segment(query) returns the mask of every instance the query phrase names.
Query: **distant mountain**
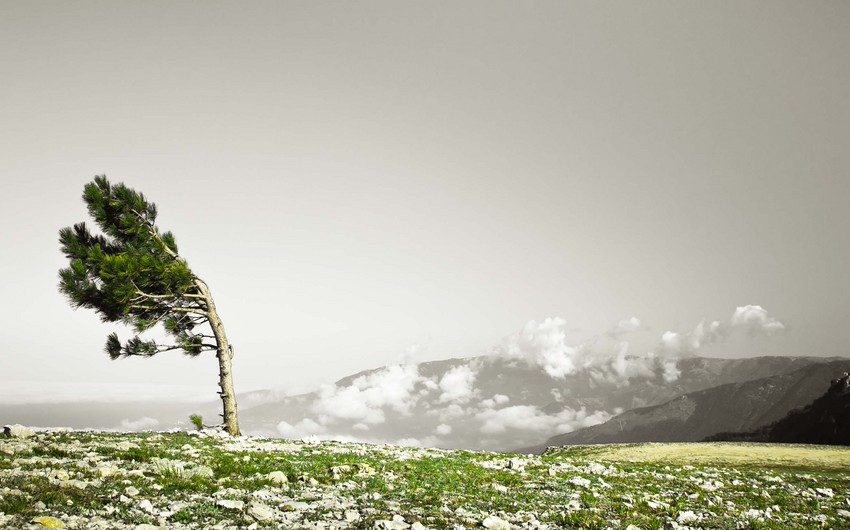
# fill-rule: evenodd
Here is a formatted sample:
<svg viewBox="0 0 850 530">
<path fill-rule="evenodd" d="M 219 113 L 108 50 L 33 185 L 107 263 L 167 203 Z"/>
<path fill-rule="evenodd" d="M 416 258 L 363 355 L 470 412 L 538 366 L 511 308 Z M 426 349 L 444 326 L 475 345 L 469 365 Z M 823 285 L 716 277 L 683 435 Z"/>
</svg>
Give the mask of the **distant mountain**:
<svg viewBox="0 0 850 530">
<path fill-rule="evenodd" d="M 492 355 L 479 357 L 428 362 L 416 365 L 394 366 L 360 372 L 312 393 L 276 399 L 251 407 L 240 406 L 240 422 L 245 433 L 296 438 L 311 435 L 326 438 L 470 449 L 502 450 L 538 444 L 550 436 L 603 423 L 626 410 L 663 404 L 681 395 L 705 390 L 718 386 L 785 374 L 828 361 L 822 358 L 765 357 L 732 359 L 690 357 L 677 360 L 627 357 L 578 368 L 562 377 L 552 377 L 546 370 L 521 360 Z M 768 421 L 783 416 L 791 407 L 803 404 L 777 393 L 769 400 L 789 401 L 788 405 L 777 405 L 777 415 L 771 416 L 766 409 L 762 414 Z M 693 405 L 686 399 L 676 404 L 686 411 L 677 413 L 682 418 Z"/>
<path fill-rule="evenodd" d="M 723 384 L 711 388 L 686 393 L 662 404 L 629 410 L 603 423 L 553 437 L 541 445 L 528 448 L 529 452 L 541 451 L 550 446 L 611 443 L 646 442 L 677 442 L 698 441 L 721 432 L 751 431 L 776 421 L 792 410 L 810 403 L 823 393 L 823 382 L 848 367 L 848 360 L 831 359 L 818 363 L 809 363 L 795 370 L 746 381 Z M 760 358 L 752 359 L 757 364 Z"/>
<path fill-rule="evenodd" d="M 710 441 L 751 441 L 785 443 L 802 443 L 836 445 L 850 445 L 850 377 L 846 375 L 832 380 L 827 392 L 802 408 L 793 410 L 781 419 L 754 431 L 746 432 L 725 432 L 709 437 Z"/>
</svg>

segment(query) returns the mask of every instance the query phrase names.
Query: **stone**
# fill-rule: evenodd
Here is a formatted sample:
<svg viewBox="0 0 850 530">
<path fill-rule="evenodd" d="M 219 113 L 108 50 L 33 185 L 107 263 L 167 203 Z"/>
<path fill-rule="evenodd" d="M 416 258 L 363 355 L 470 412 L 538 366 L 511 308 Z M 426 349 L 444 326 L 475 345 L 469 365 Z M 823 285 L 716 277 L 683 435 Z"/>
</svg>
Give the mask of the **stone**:
<svg viewBox="0 0 850 530">
<path fill-rule="evenodd" d="M 507 469 L 511 469 L 521 473 L 525 470 L 525 462 L 518 458 L 512 458 L 508 460 L 506 467 Z"/>
<path fill-rule="evenodd" d="M 304 510 L 309 506 L 308 503 L 303 502 L 299 501 L 287 501 L 280 506 L 280 510 L 291 512 Z"/>
<path fill-rule="evenodd" d="M 244 507 L 244 502 L 240 500 L 221 499 L 216 502 L 217 505 L 228 509 L 237 510 L 242 510 Z"/>
<path fill-rule="evenodd" d="M 280 485 L 288 483 L 288 479 L 286 475 L 281 471 L 274 471 L 267 474 L 266 478 L 275 484 Z"/>
<path fill-rule="evenodd" d="M 104 478 L 118 474 L 120 474 L 120 469 L 114 466 L 108 465 L 100 465 L 96 467 L 95 472 L 98 476 Z"/>
<path fill-rule="evenodd" d="M 4 434 L 6 437 L 17 438 L 28 438 L 34 436 L 35 432 L 31 428 L 18 424 L 11 425 L 4 425 Z"/>
<path fill-rule="evenodd" d="M 163 526 L 158 526 L 150 524 L 139 524 L 134 527 L 133 526 L 133 530 L 167 530 L 167 528 Z"/>
<path fill-rule="evenodd" d="M 482 521 L 481 525 L 486 528 L 496 530 L 511 530 L 512 527 L 510 523 L 496 516 L 489 516 Z"/>
<path fill-rule="evenodd" d="M 418 522 L 415 522 L 411 525 L 410 530 L 429 530 L 423 524 L 417 521 Z"/>
<path fill-rule="evenodd" d="M 171 512 L 178 512 L 181 510 L 190 506 L 190 504 L 186 502 L 180 501 L 177 501 L 170 503 L 168 507 Z"/>
<path fill-rule="evenodd" d="M 355 510 L 346 510 L 344 513 L 344 517 L 345 521 L 350 523 L 358 521 L 361 517 L 359 512 Z"/>
<path fill-rule="evenodd" d="M 142 510 L 148 513 L 153 513 L 154 509 L 154 508 L 150 500 L 146 499 L 143 500 L 138 503 L 138 507 Z"/>
<path fill-rule="evenodd" d="M 64 481 L 70 480 L 70 476 L 65 470 L 59 469 L 51 470 L 48 476 L 51 480 Z"/>
<path fill-rule="evenodd" d="M 407 523 L 400 516 L 396 516 L 391 520 L 379 520 L 375 522 L 375 528 L 383 530 L 405 530 L 410 529 L 411 525 Z"/>
<path fill-rule="evenodd" d="M 266 521 L 274 519 L 274 514 L 273 510 L 269 507 L 262 503 L 257 502 L 253 502 L 248 506 L 247 514 L 252 517 L 258 521 Z"/>
<path fill-rule="evenodd" d="M 134 497 L 138 495 L 139 495 L 140 491 L 136 488 L 133 486 L 129 486 L 124 490 L 124 494 L 129 497 Z"/>
<path fill-rule="evenodd" d="M 116 448 L 119 450 L 123 451 L 127 451 L 131 449 L 132 448 L 138 448 L 140 447 L 136 444 L 128 441 L 121 441 L 116 444 Z"/>
<path fill-rule="evenodd" d="M 70 480 L 62 480 L 59 485 L 62 487 L 71 487 L 79 489 L 84 489 L 89 486 L 89 483 L 85 481 L 76 479 Z"/>
<path fill-rule="evenodd" d="M 31 520 L 32 523 L 36 523 L 42 527 L 55 529 L 60 528 L 64 528 L 65 524 L 60 520 L 56 518 L 47 516 L 39 516 L 41 517 L 36 517 Z"/>
</svg>

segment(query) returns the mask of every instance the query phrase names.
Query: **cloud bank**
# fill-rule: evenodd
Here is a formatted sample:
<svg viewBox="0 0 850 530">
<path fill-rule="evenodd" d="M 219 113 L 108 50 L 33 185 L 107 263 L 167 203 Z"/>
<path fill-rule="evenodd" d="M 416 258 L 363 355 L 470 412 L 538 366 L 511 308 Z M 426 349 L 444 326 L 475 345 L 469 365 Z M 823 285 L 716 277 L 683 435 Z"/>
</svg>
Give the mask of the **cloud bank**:
<svg viewBox="0 0 850 530">
<path fill-rule="evenodd" d="M 566 432 L 607 421 L 619 410 L 592 410 L 583 402 L 570 400 L 571 384 L 566 384 L 566 377 L 582 374 L 579 384 L 589 384 L 591 388 L 621 389 L 639 381 L 651 380 L 658 384 L 676 382 L 680 376 L 678 361 L 694 354 L 707 345 L 721 343 L 738 333 L 748 337 L 771 335 L 785 330 L 785 325 L 756 304 L 737 307 L 728 321 L 701 321 L 689 332 L 664 332 L 653 349 L 636 354 L 629 335 L 649 329 L 636 316 L 624 319 L 593 339 L 575 344 L 567 343 L 567 324 L 564 319 L 555 317 L 529 322 L 518 332 L 506 338 L 485 357 L 452 361 L 427 377 L 413 364 L 392 365 L 360 376 L 344 386 L 326 385 L 314 394 L 307 410 L 309 416 L 278 422 L 278 434 L 288 438 L 312 437 L 367 441 L 387 441 L 408 445 L 509 447 L 520 440 L 538 441 L 547 436 Z M 521 364 L 530 370 L 517 369 Z"/>
</svg>

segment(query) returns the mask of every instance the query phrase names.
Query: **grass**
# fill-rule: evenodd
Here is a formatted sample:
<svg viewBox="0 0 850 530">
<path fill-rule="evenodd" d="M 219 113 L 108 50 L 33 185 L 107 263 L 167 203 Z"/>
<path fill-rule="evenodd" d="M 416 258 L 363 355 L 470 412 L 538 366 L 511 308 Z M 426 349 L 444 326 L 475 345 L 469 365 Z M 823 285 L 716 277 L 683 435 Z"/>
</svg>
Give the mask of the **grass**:
<svg viewBox="0 0 850 530">
<path fill-rule="evenodd" d="M 617 444 L 566 447 L 550 450 L 550 454 L 596 459 L 601 461 L 614 462 L 618 461 L 710 466 L 774 468 L 814 470 L 819 472 L 830 471 L 850 472 L 850 447 L 824 446 L 797 444 L 774 444 L 711 442 L 701 443 L 663 443 Z"/>
<path fill-rule="evenodd" d="M 850 528 L 850 492 L 846 478 L 850 465 L 849 449 L 808 446 L 714 443 L 702 444 L 634 444 L 568 447 L 537 456 L 411 448 L 331 442 L 312 444 L 275 440 L 208 437 L 183 433 L 145 433 L 139 434 L 43 432 L 28 440 L 0 439 L 0 528 L 24 528 L 36 516 L 53 516 L 81 528 L 129 526 L 146 523 L 175 528 L 243 528 L 253 523 L 259 528 L 315 528 L 317 523 L 355 529 L 375 528 L 378 521 L 402 517 L 408 523 L 418 522 L 428 528 L 481 528 L 484 520 L 503 520 L 513 528 L 623 528 L 631 524 L 643 529 L 668 528 L 675 524 L 696 528 L 739 529 Z M 269 511 L 270 519 L 250 515 L 249 507 L 259 504 Z M 268 477 L 275 470 L 284 473 L 288 483 L 279 485 Z M 223 500 L 244 502 L 231 508 Z"/>
</svg>

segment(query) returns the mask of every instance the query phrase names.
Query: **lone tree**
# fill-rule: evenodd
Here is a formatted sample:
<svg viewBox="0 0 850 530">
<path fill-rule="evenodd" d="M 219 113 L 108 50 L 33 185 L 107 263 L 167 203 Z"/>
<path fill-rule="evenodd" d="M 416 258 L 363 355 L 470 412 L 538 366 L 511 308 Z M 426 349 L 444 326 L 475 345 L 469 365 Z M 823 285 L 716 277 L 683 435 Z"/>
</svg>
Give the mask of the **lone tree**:
<svg viewBox="0 0 850 530">
<path fill-rule="evenodd" d="M 60 290 L 75 308 L 86 307 L 96 310 L 104 322 L 122 322 L 133 326 L 137 334 L 123 344 L 115 332 L 108 336 L 105 350 L 112 359 L 134 356 L 149 357 L 165 351 L 180 350 L 193 357 L 207 351 L 215 351 L 219 366 L 219 394 L 223 403 L 223 426 L 230 435 L 238 435 L 237 406 L 232 382 L 231 361 L 233 353 L 207 284 L 193 273 L 184 258 L 180 257 L 172 232 L 161 233 L 156 223 L 157 207 L 141 194 L 123 184 L 111 185 L 105 176 L 98 176 L 84 187 L 83 198 L 90 214 L 104 234 L 92 234 L 83 222 L 60 230 L 61 250 L 70 261 L 69 267 L 59 270 Z M 153 340 L 142 340 L 138 334 L 154 327 L 161 322 L 168 335 L 174 338 L 174 344 L 159 344 Z"/>
</svg>

